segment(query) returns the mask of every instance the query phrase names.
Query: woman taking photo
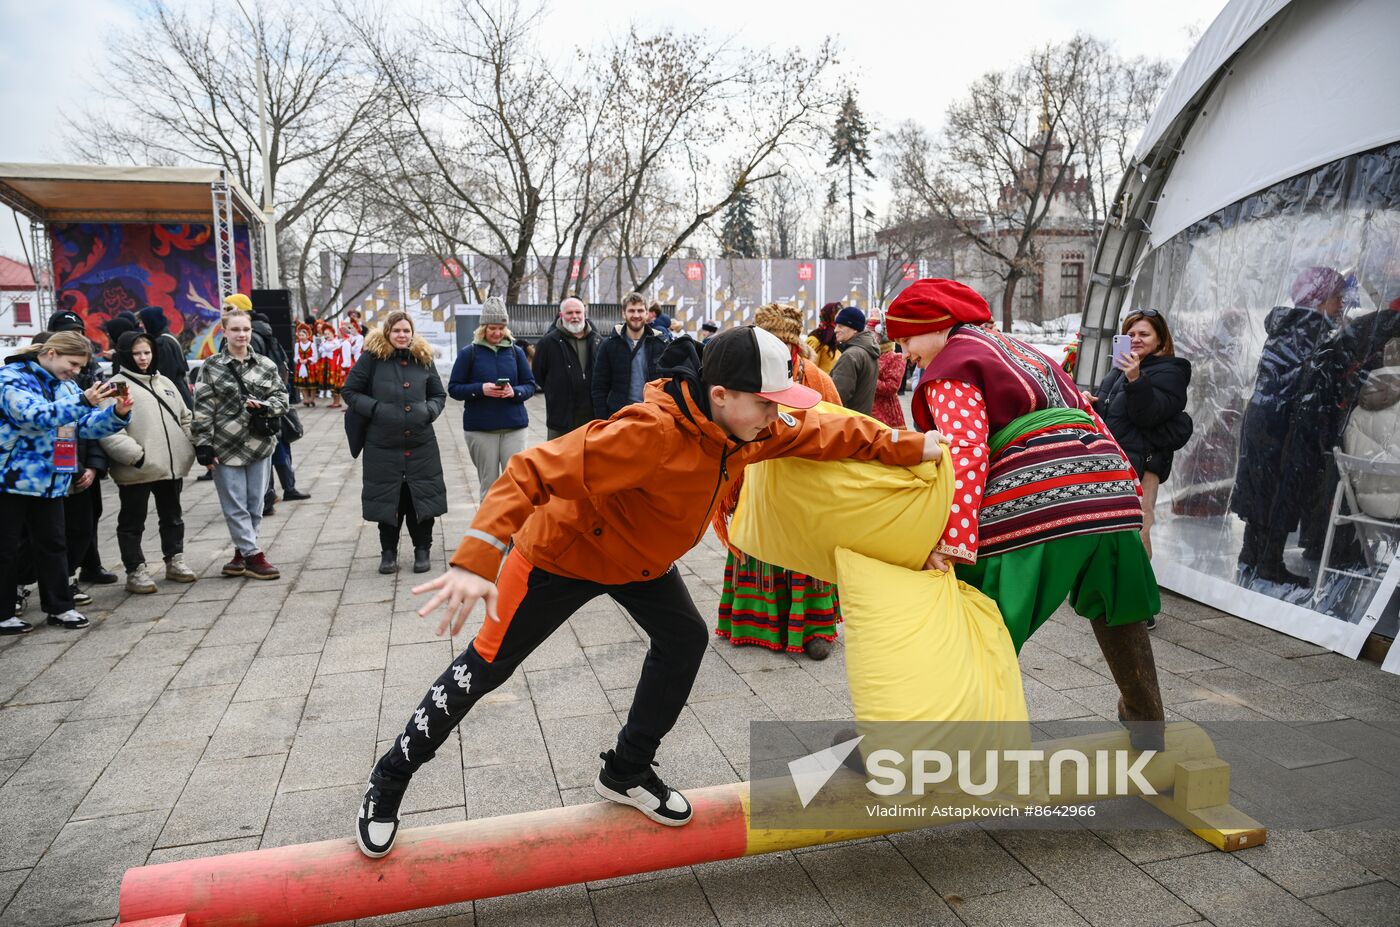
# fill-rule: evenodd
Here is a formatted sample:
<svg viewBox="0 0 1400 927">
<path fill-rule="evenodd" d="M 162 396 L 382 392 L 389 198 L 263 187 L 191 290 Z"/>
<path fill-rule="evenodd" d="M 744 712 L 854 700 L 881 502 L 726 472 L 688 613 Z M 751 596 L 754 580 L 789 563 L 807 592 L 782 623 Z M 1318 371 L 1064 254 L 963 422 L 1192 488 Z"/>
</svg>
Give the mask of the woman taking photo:
<svg viewBox="0 0 1400 927">
<path fill-rule="evenodd" d="M 111 408 L 97 409 L 99 402 L 116 395 L 116 388 L 104 382 L 80 391 L 73 379 L 86 368 L 92 351 L 89 340 L 78 332 L 64 331 L 54 333 L 44 342 L 13 352 L 0 369 L 0 594 L 9 599 L 0 603 L 0 634 L 11 635 L 29 632 L 32 626 L 17 617 L 17 560 L 22 534 L 26 532 L 38 578 L 41 603 L 49 624 L 70 630 L 88 627 L 89 620 L 75 609 L 68 577 L 63 501 L 78 470 L 77 439 L 99 440 L 124 428 L 132 405 L 120 397 Z"/>
<path fill-rule="evenodd" d="M 156 369 L 156 346 L 151 336 L 134 332 L 121 335 L 114 357 L 117 375 L 110 381 L 132 401 L 128 428 L 100 441 L 109 461 L 109 473 L 118 487 L 120 505 L 116 533 L 126 576 L 126 591 L 136 594 L 153 594 L 158 590 L 147 568 L 142 542 L 150 500 L 154 497 L 166 580 L 181 583 L 193 583 L 198 577 L 186 564 L 183 555 L 184 528 L 181 501 L 183 479 L 196 459 L 189 435 L 193 417 L 175 384 Z"/>
<path fill-rule="evenodd" d="M 512 455 L 524 449 L 528 419 L 524 404 L 535 392 L 536 385 L 530 365 L 523 351 L 516 345 L 508 327 L 509 321 L 504 303 L 499 297 L 489 297 L 485 302 L 473 342 L 460 352 L 452 370 L 448 390 L 451 397 L 464 403 L 463 422 L 469 452 L 478 475 L 480 499 L 484 499 L 489 488 L 501 474 Z"/>
<path fill-rule="evenodd" d="M 434 519 L 447 512 L 446 489 L 433 423 L 445 408 L 446 394 L 434 364 L 433 348 L 416 334 L 412 319 L 401 310 L 388 313 L 381 328 L 373 329 L 365 339 L 364 351 L 347 376 L 340 392 L 347 406 L 347 415 L 358 415 L 366 421 L 363 466 L 362 503 L 363 519 L 378 523 L 381 543 L 380 574 L 397 573 L 398 548 L 402 527 L 406 521 L 415 549 L 413 572 L 429 571 Z"/>
<path fill-rule="evenodd" d="M 1190 361 L 1175 356 L 1171 334 L 1164 317 L 1153 308 L 1131 312 L 1124 320 L 1121 333 L 1131 338 L 1131 353 L 1116 359 L 1113 367 L 1100 384 L 1094 398 L 1095 407 L 1132 464 L 1141 482 L 1144 523 L 1141 533 L 1144 548 L 1151 558 L 1150 531 L 1159 487 L 1170 475 L 1174 452 L 1184 446 L 1192 432 L 1191 419 L 1184 414 L 1191 375 Z M 1156 623 L 1149 619 L 1149 629 Z"/>
</svg>

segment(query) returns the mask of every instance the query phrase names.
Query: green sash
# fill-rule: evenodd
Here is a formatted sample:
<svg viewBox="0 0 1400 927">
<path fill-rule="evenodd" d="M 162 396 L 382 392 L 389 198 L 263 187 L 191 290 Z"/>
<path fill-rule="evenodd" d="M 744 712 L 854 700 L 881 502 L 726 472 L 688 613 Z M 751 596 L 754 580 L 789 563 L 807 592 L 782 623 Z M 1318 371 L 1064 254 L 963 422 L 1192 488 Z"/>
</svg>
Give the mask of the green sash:
<svg viewBox="0 0 1400 927">
<path fill-rule="evenodd" d="M 989 443 L 990 454 L 994 457 L 1004 449 L 1025 434 L 1054 426 L 1080 426 L 1092 429 L 1097 427 L 1088 413 L 1080 409 L 1058 408 L 1051 408 L 1032 412 L 1014 419 L 991 436 Z"/>
</svg>

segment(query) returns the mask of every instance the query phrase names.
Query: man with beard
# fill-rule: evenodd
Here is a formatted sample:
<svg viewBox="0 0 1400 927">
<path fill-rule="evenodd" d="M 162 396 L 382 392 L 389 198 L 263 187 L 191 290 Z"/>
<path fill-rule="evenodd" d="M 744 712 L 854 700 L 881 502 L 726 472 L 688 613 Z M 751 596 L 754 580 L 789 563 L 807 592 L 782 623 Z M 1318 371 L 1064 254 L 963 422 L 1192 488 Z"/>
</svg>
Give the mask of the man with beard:
<svg viewBox="0 0 1400 927">
<path fill-rule="evenodd" d="M 578 297 L 568 297 L 560 304 L 559 317 L 546 334 L 537 342 L 532 367 L 536 381 L 545 398 L 547 437 L 552 440 L 594 419 L 594 407 L 590 384 L 593 365 L 601 338 L 595 327 L 587 319 L 587 306 Z"/>
<path fill-rule="evenodd" d="M 639 293 L 631 292 L 623 298 L 624 322 L 616 327 L 614 332 L 601 342 L 597 354 L 591 391 L 596 418 L 606 419 L 627 405 L 642 401 L 645 384 L 658 377 L 658 361 L 667 344 L 659 332 L 648 324 L 648 312 L 645 300 Z"/>
</svg>

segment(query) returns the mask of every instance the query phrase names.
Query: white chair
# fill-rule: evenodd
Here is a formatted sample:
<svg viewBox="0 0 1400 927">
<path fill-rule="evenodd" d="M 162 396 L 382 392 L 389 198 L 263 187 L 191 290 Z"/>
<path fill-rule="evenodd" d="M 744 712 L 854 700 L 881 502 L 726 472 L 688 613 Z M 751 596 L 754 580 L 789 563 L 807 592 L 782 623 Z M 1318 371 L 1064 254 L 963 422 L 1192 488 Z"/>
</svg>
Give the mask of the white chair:
<svg viewBox="0 0 1400 927">
<path fill-rule="evenodd" d="M 1334 497 L 1324 545 L 1313 588 L 1312 604 L 1316 606 L 1323 594 L 1323 575 L 1328 573 L 1356 578 L 1371 583 L 1379 583 L 1384 591 L 1391 594 L 1400 580 L 1400 559 L 1392 543 L 1390 561 L 1385 573 L 1381 578 L 1371 574 L 1376 565 L 1371 539 L 1376 535 L 1400 540 L 1400 521 L 1376 518 L 1364 513 L 1358 502 L 1352 480 L 1355 476 L 1366 475 L 1393 482 L 1400 492 L 1400 462 L 1367 459 L 1350 455 L 1336 447 L 1333 455 L 1340 477 Z M 1355 524 L 1369 571 L 1365 573 L 1328 566 L 1337 526 Z M 1344 497 L 1349 513 L 1341 511 Z"/>
</svg>

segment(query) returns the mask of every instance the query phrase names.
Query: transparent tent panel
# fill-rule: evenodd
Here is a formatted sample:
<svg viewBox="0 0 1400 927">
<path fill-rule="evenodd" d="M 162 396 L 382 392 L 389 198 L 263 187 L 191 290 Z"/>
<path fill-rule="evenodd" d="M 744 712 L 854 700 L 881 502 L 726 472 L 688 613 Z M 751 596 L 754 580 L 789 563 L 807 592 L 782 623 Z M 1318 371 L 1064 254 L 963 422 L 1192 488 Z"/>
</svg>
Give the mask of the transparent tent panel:
<svg viewBox="0 0 1400 927">
<path fill-rule="evenodd" d="M 1159 494 L 1152 534 L 1154 559 L 1165 584 L 1262 623 L 1353 654 L 1385 608 L 1377 594 L 1394 584 L 1400 528 L 1400 310 L 1400 231 L 1400 144 L 1335 162 L 1252 195 L 1195 224 L 1151 252 L 1140 265 L 1127 309 L 1153 307 L 1166 314 L 1178 354 L 1194 365 L 1188 405 L 1195 429 Z M 1250 564 L 1281 536 L 1284 571 Z M 1363 524 L 1336 524 L 1332 514 L 1339 484 L 1344 484 L 1338 515 L 1365 517 Z M 1319 295 L 1336 290 L 1341 278 L 1340 305 L 1317 305 Z M 1374 473 L 1353 473 L 1357 460 L 1382 464 Z"/>
</svg>

